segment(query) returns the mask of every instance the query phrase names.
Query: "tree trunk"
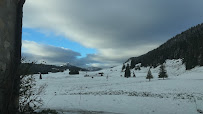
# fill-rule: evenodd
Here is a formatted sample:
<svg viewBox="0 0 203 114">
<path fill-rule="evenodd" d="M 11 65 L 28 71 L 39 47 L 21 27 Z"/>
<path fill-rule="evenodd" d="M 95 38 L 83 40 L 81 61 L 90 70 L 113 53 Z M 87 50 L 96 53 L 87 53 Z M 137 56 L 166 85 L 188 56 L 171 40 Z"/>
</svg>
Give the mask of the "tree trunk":
<svg viewBox="0 0 203 114">
<path fill-rule="evenodd" d="M 22 8 L 25 1 L 26 0 L 0 0 L 0 114 L 15 114 L 18 112 L 19 98 L 19 76 L 17 72 L 18 66 L 20 65 L 21 53 L 21 45 L 22 25 Z"/>
</svg>

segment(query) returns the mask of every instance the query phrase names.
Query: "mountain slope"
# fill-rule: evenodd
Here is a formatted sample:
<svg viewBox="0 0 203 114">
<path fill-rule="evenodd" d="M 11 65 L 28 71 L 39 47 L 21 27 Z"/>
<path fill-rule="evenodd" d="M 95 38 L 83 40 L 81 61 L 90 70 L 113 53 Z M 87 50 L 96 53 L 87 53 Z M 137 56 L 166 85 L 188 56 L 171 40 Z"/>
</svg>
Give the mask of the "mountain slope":
<svg viewBox="0 0 203 114">
<path fill-rule="evenodd" d="M 127 62 L 131 60 L 131 64 L 133 67 L 130 68 L 134 68 L 134 66 L 134 65 L 138 63 L 142 63 L 142 66 L 151 66 L 155 67 L 165 62 L 166 59 L 183 59 L 183 63 L 185 63 L 187 71 L 189 69 L 191 69 L 198 65 L 203 66 L 203 23 L 202 23 L 185 31 L 180 34 L 177 35 L 169 40 L 168 41 L 157 48 L 145 54 L 138 57 L 133 57 L 129 59 L 128 60 Z"/>
</svg>

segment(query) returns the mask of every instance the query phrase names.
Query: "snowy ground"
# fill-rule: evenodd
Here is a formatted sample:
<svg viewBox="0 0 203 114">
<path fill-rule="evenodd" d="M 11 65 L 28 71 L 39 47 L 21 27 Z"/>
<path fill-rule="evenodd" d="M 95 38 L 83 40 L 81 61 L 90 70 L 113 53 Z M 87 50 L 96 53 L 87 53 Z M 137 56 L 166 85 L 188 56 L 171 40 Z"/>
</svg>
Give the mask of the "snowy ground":
<svg viewBox="0 0 203 114">
<path fill-rule="evenodd" d="M 93 72 L 87 72 L 90 77 L 84 77 L 86 72 L 82 72 L 78 75 L 69 75 L 69 70 L 61 73 L 51 73 L 43 76 L 43 80 L 39 80 L 39 75 L 35 75 L 37 82 L 37 88 L 41 85 L 46 84 L 47 86 L 44 92 L 39 96 L 44 100 L 44 104 L 42 108 L 46 108 L 55 109 L 64 113 L 71 114 L 83 113 L 88 114 L 97 114 L 97 113 L 101 114 L 105 113 L 114 114 L 155 114 L 196 114 L 198 113 L 197 109 L 203 110 L 203 67 L 197 67 L 189 71 L 185 71 L 184 65 L 182 65 L 181 60 L 168 60 L 166 63 L 166 67 L 168 74 L 169 78 L 165 80 L 159 79 L 158 78 L 159 67 L 151 70 L 154 77 L 150 82 L 146 79 L 147 72 L 149 68 L 143 68 L 139 71 L 131 70 L 135 72 L 137 78 L 123 78 L 124 72 L 121 72 L 122 65 L 109 69 L 105 69 L 101 71 Z M 98 75 L 99 72 L 103 72 L 104 76 L 102 77 Z"/>
</svg>

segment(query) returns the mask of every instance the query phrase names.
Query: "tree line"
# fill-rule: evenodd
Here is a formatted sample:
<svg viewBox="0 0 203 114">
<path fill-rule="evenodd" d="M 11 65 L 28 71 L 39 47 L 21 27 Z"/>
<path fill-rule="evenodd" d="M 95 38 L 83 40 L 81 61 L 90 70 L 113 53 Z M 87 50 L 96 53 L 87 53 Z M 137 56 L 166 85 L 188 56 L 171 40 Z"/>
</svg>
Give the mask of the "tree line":
<svg viewBox="0 0 203 114">
<path fill-rule="evenodd" d="M 167 72 L 164 64 L 163 64 L 160 66 L 158 78 L 163 78 L 164 81 L 164 78 L 168 78 Z M 130 72 L 131 67 L 128 63 L 126 67 L 125 64 L 123 64 L 122 71 L 126 72 L 124 73 L 124 77 L 128 78 L 131 77 L 131 70 Z M 150 68 L 149 68 L 146 78 L 147 79 L 149 79 L 149 82 L 152 78 L 153 80 L 153 76 L 151 72 Z M 133 77 L 136 77 L 135 73 L 133 71 Z"/>
</svg>

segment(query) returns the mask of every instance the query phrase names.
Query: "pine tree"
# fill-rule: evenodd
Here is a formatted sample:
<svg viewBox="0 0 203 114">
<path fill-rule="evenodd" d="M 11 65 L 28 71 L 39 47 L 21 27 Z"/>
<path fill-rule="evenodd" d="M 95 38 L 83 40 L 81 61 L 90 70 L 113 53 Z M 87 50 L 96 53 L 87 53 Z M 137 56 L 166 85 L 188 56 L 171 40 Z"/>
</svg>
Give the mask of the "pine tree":
<svg viewBox="0 0 203 114">
<path fill-rule="evenodd" d="M 200 58 L 200 66 L 203 66 L 203 58 Z"/>
<path fill-rule="evenodd" d="M 168 78 L 168 76 L 164 65 L 163 64 L 160 66 L 160 70 L 158 78 L 163 78 L 164 81 L 164 78 Z"/>
<path fill-rule="evenodd" d="M 123 64 L 122 69 L 122 73 L 125 68 L 125 64 Z"/>
<path fill-rule="evenodd" d="M 40 72 L 40 75 L 39 79 L 42 79 L 42 74 Z"/>
<path fill-rule="evenodd" d="M 146 79 L 150 79 L 148 80 L 151 81 L 149 80 L 153 78 L 153 76 L 150 69 L 149 69 Z"/>
<path fill-rule="evenodd" d="M 130 69 L 136 68 L 135 67 L 135 62 L 136 61 L 132 60 L 131 61 Z"/>
<path fill-rule="evenodd" d="M 125 70 L 125 74 L 124 77 L 129 78 L 131 75 L 129 64 L 128 63 Z"/>
<path fill-rule="evenodd" d="M 133 71 L 133 77 L 136 77 L 135 73 Z"/>
<path fill-rule="evenodd" d="M 199 66 L 203 66 L 203 48 L 200 55 L 200 59 L 199 57 L 200 60 L 199 64 L 201 65 Z"/>
</svg>

